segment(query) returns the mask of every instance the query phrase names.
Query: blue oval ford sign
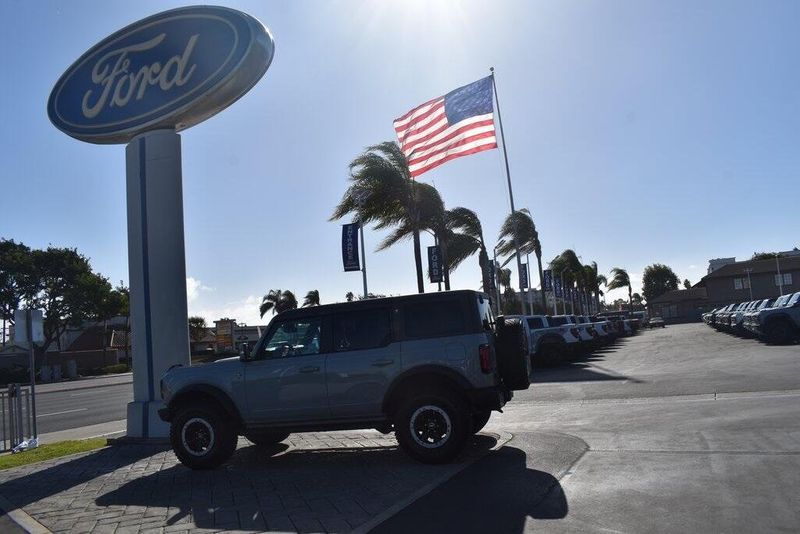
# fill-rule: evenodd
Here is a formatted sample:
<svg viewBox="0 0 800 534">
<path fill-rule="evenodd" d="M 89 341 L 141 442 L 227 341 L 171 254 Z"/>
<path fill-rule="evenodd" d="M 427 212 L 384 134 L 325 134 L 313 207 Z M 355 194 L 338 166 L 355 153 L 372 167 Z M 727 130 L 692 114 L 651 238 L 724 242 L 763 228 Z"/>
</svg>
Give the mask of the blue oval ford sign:
<svg viewBox="0 0 800 534">
<path fill-rule="evenodd" d="M 171 128 L 180 131 L 200 122 L 222 110 L 246 93 L 265 73 L 273 58 L 274 42 L 267 29 L 253 17 L 232 9 L 210 6 L 197 6 L 170 10 L 139 21 L 111 35 L 85 53 L 58 80 L 48 100 L 48 116 L 55 126 L 72 137 L 94 143 L 125 143 L 137 134 L 154 129 Z"/>
</svg>

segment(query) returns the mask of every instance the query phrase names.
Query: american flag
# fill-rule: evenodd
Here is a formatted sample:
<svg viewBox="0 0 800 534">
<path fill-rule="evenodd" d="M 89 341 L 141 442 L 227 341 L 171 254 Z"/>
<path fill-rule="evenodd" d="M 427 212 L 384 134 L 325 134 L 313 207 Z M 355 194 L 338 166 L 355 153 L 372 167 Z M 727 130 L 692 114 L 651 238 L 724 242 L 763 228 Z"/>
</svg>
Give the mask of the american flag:
<svg viewBox="0 0 800 534">
<path fill-rule="evenodd" d="M 416 177 L 452 159 L 497 147 L 493 115 L 493 86 L 490 76 L 454 90 L 441 97 L 436 98 L 417 107 L 395 120 L 393 124 L 399 140 L 400 146 L 408 161 L 411 177 Z"/>
</svg>

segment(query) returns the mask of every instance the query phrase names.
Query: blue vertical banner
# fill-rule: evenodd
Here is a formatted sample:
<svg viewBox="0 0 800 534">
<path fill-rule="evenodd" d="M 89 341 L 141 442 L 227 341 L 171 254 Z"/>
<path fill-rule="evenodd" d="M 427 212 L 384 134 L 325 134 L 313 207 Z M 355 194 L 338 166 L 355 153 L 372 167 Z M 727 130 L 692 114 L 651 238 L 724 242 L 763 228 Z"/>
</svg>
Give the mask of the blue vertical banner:
<svg viewBox="0 0 800 534">
<path fill-rule="evenodd" d="M 356 271 L 360 270 L 358 235 L 360 226 L 358 222 L 342 225 L 342 253 L 344 272 Z"/>
<path fill-rule="evenodd" d="M 547 292 L 553 290 L 552 270 L 543 270 L 543 291 Z"/>
<path fill-rule="evenodd" d="M 563 293 L 563 289 L 561 283 L 561 278 L 557 277 L 553 279 L 555 296 L 558 298 L 562 298 L 564 296 Z"/>
<path fill-rule="evenodd" d="M 527 264 L 521 264 L 522 268 L 519 273 L 519 285 L 520 289 L 526 289 L 529 287 L 528 278 L 528 273 Z"/>
<path fill-rule="evenodd" d="M 428 254 L 429 274 L 430 282 L 434 283 L 443 281 L 443 273 L 441 251 L 440 246 L 436 245 L 428 247 Z"/>
</svg>

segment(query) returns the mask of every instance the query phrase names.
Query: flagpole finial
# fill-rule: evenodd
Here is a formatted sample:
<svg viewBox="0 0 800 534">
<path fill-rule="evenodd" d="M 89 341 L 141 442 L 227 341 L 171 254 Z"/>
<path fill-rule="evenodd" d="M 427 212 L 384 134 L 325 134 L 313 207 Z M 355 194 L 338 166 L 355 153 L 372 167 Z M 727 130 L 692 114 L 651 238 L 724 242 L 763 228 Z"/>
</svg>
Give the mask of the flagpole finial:
<svg viewBox="0 0 800 534">
<path fill-rule="evenodd" d="M 494 67 L 492 66 L 489 67 L 490 72 L 494 73 Z"/>
</svg>

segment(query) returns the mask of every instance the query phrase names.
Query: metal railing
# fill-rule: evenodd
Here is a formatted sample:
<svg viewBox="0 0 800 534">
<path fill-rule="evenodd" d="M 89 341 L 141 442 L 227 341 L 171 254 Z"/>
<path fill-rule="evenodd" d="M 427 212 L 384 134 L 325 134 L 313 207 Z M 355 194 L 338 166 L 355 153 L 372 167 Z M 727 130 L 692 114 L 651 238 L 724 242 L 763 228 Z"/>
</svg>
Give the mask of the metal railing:
<svg viewBox="0 0 800 534">
<path fill-rule="evenodd" d="M 8 452 L 27 440 L 34 438 L 33 433 L 33 412 L 31 406 L 31 390 L 29 385 L 9 384 L 7 390 L 0 390 L 0 440 L 1 452 Z"/>
</svg>

